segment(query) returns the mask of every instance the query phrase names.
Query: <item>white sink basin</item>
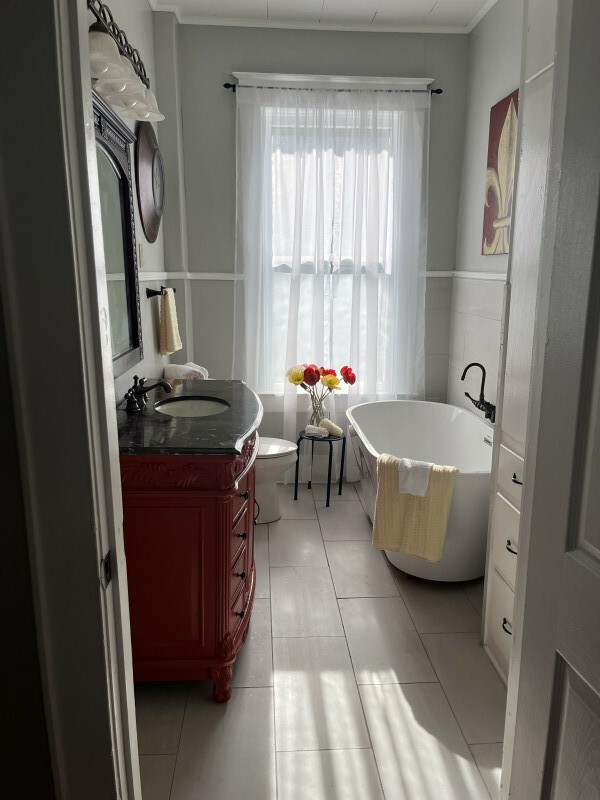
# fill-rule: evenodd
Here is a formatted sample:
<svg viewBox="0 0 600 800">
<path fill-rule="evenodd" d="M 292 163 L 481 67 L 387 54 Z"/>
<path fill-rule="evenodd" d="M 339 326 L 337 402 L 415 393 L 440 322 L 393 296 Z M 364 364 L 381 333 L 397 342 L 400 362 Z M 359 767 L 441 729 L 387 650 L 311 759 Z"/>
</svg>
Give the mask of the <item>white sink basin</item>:
<svg viewBox="0 0 600 800">
<path fill-rule="evenodd" d="M 172 417 L 203 417 L 215 415 L 222 413 L 228 410 L 230 406 L 226 401 L 214 398 L 198 397 L 191 397 L 178 397 L 164 400 L 155 404 L 155 409 L 159 412 Z"/>
</svg>

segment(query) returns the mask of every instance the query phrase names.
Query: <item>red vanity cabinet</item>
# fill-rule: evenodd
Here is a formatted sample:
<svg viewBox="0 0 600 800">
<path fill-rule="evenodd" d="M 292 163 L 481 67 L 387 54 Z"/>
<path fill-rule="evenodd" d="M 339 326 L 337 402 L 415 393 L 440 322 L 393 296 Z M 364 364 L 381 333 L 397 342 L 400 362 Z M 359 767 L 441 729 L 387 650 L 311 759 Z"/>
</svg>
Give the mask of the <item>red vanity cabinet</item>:
<svg viewBox="0 0 600 800">
<path fill-rule="evenodd" d="M 124 533 L 129 593 L 134 680 L 144 681 L 212 679 L 213 697 L 218 702 L 226 702 L 231 696 L 230 681 L 235 658 L 247 635 L 255 589 L 254 544 L 254 463 L 258 449 L 258 434 L 246 440 L 241 455 L 121 455 L 121 474 L 124 510 Z"/>
</svg>

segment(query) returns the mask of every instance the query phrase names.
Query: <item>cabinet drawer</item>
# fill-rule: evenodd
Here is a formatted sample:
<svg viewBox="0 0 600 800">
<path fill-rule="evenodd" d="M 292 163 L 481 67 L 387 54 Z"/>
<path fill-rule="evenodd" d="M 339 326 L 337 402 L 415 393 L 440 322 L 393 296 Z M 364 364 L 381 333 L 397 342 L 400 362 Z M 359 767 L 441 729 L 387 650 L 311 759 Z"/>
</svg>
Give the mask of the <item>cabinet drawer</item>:
<svg viewBox="0 0 600 800">
<path fill-rule="evenodd" d="M 496 663 L 505 682 L 507 681 L 511 647 L 512 643 L 512 627 L 514 599 L 514 593 L 495 569 L 492 574 L 488 609 L 486 615 L 486 644 L 492 657 Z"/>
<path fill-rule="evenodd" d="M 230 583 L 230 597 L 234 599 L 241 586 L 245 586 L 247 573 L 246 558 L 246 547 L 244 546 L 240 552 L 231 568 Z"/>
<path fill-rule="evenodd" d="M 495 494 L 494 507 L 492 522 L 492 549 L 493 565 L 501 574 L 513 590 L 515 586 L 519 534 L 520 512 L 499 494 Z"/>
<path fill-rule="evenodd" d="M 248 502 L 250 494 L 250 482 L 249 480 L 251 471 L 248 471 L 244 477 L 239 482 L 238 489 L 232 499 L 233 519 L 235 521 L 241 511 Z"/>
<path fill-rule="evenodd" d="M 232 530 L 231 553 L 232 563 L 236 560 L 241 548 L 248 545 L 250 533 L 249 526 L 249 517 L 248 508 L 246 508 L 239 517 Z"/>
<path fill-rule="evenodd" d="M 524 470 L 524 459 L 503 445 L 500 446 L 498 469 L 498 490 L 520 511 L 521 507 L 522 485 Z"/>
<path fill-rule="evenodd" d="M 242 589 L 237 595 L 232 602 L 230 613 L 230 623 L 229 628 L 230 634 L 234 632 L 245 616 L 245 593 Z"/>
</svg>

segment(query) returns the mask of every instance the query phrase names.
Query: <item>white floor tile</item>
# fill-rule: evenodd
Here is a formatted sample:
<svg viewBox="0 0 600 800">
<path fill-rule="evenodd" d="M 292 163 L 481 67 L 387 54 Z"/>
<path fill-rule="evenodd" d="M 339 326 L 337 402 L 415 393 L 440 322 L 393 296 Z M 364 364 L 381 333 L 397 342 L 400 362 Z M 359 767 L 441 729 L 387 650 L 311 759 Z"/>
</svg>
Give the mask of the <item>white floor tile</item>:
<svg viewBox="0 0 600 800">
<path fill-rule="evenodd" d="M 317 515 L 312 493 L 305 485 L 299 485 L 298 490 L 298 500 L 294 501 L 294 484 L 278 485 L 279 502 L 282 515 L 282 519 L 316 519 Z"/>
<path fill-rule="evenodd" d="M 327 562 L 319 525 L 316 520 L 281 520 L 274 523 L 269 524 L 269 558 L 271 567 L 281 567 L 304 566 L 322 567 L 327 566 Z"/>
<path fill-rule="evenodd" d="M 340 608 L 354 669 L 358 684 L 410 683 L 415 682 L 436 682 L 437 678 L 418 634 L 415 630 L 402 598 L 398 597 L 383 598 L 364 598 L 339 600 Z"/>
<path fill-rule="evenodd" d="M 465 592 L 469 600 L 479 615 L 482 616 L 483 604 L 484 578 L 482 578 L 476 581 L 472 581 L 465 585 Z"/>
<path fill-rule="evenodd" d="M 276 800 L 275 758 L 273 722 L 273 690 L 269 688 L 239 688 L 234 691 L 229 703 L 217 704 L 212 701 L 209 683 L 194 684 L 189 696 L 174 777 L 171 800 L 195 800 L 200 797 L 216 800 Z"/>
<path fill-rule="evenodd" d="M 339 750 L 296 752 L 281 752 L 277 754 L 278 800 L 383 800 L 379 778 L 372 750 L 354 749 L 356 750 Z"/>
<path fill-rule="evenodd" d="M 369 748 L 370 744 L 346 642 L 343 637 L 321 638 L 285 638 L 273 640 L 274 662 L 276 747 L 278 751 Z"/>
<path fill-rule="evenodd" d="M 273 637 L 325 636 L 345 636 L 341 621 L 335 591 L 328 567 L 278 567 L 271 570 L 272 603 L 273 613 Z"/>
<path fill-rule="evenodd" d="M 318 516 L 324 541 L 362 540 L 370 542 L 372 538 L 372 526 L 363 509 L 361 504 L 358 500 L 339 503 L 328 508 L 318 507 Z"/>
<path fill-rule="evenodd" d="M 486 800 L 487 790 L 439 684 L 425 684 L 391 684 L 380 686 L 361 686 L 360 691 L 385 795 L 390 800 Z"/>
<path fill-rule="evenodd" d="M 505 715 L 506 689 L 480 645 L 478 634 L 455 633 L 422 635 L 422 640 L 468 744 L 494 743 L 503 741 Z"/>
<path fill-rule="evenodd" d="M 485 744 L 471 745 L 471 749 L 476 763 L 482 776 L 492 800 L 500 800 L 500 791 L 503 749 L 503 745 L 499 743 L 493 744 Z"/>
<path fill-rule="evenodd" d="M 136 683 L 135 690 L 136 713 L 139 753 L 144 755 L 175 754 L 178 748 L 189 685 L 185 683 L 155 682 L 157 683 Z"/>
<path fill-rule="evenodd" d="M 398 586 L 419 633 L 478 632 L 481 628 L 481 620 L 467 596 L 461 583 L 444 583 L 425 580 L 408 576 L 396 569 L 392 568 Z"/>
<path fill-rule="evenodd" d="M 270 603 L 269 599 L 255 599 L 253 607 L 249 630 L 246 640 L 234 664 L 231 687 L 248 687 L 253 688 L 273 686 L 272 661 L 271 623 Z"/>
<path fill-rule="evenodd" d="M 336 591 L 337 598 L 397 596 L 398 590 L 381 551 L 375 550 L 369 542 L 338 541 L 336 542 L 326 542 L 325 546 Z"/>
<path fill-rule="evenodd" d="M 255 597 L 264 599 L 270 597 L 269 555 L 268 536 L 268 524 L 255 526 L 255 532 L 254 553 L 256 572 L 256 588 Z"/>
<path fill-rule="evenodd" d="M 339 485 L 336 481 L 332 481 L 330 496 L 330 507 L 345 502 L 355 502 L 359 500 L 353 483 L 343 483 L 342 494 L 338 494 Z M 312 483 L 312 490 L 315 504 L 317 509 L 326 507 L 326 491 L 327 487 L 326 483 Z"/>
<path fill-rule="evenodd" d="M 143 800 L 169 800 L 176 759 L 176 755 L 142 755 L 139 760 L 140 766 L 142 793 Z"/>
</svg>

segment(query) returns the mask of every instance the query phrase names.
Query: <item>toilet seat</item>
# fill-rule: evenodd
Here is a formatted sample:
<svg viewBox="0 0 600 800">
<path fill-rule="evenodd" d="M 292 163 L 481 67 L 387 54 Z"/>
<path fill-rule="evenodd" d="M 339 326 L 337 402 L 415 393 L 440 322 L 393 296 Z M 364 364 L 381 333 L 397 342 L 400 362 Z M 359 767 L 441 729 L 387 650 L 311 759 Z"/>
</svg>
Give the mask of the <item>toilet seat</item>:
<svg viewBox="0 0 600 800">
<path fill-rule="evenodd" d="M 277 458 L 289 455 L 297 451 L 297 445 L 290 441 L 276 438 L 266 437 L 260 437 L 259 450 L 257 455 L 257 459 L 266 459 Z"/>
</svg>

